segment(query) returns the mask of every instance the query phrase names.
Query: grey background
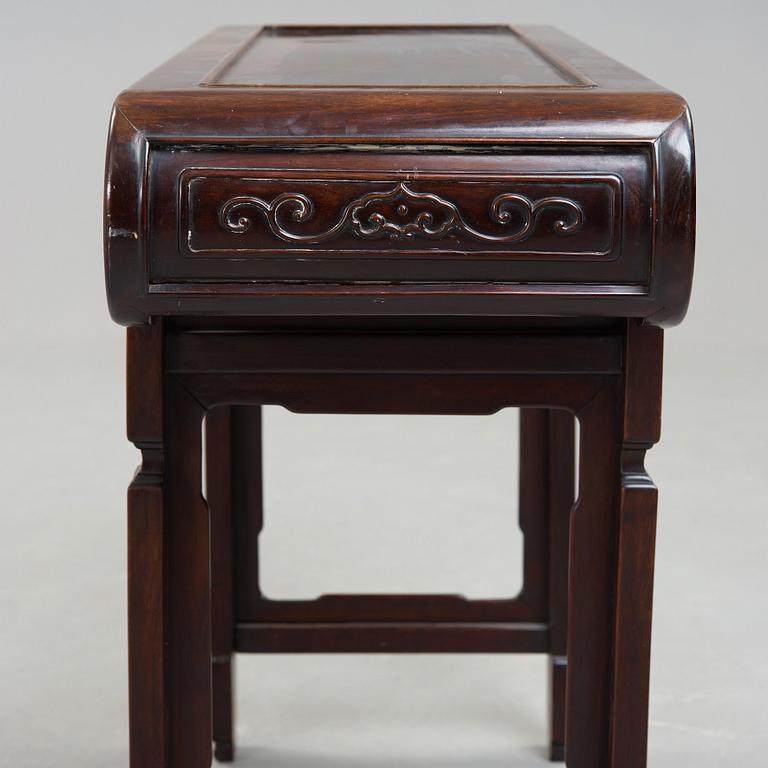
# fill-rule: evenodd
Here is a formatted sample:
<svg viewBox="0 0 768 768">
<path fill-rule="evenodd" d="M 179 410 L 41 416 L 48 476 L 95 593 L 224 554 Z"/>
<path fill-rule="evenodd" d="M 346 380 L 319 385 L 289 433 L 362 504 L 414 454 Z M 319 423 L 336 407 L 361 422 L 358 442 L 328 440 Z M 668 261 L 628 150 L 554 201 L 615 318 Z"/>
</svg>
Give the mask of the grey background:
<svg viewBox="0 0 768 768">
<path fill-rule="evenodd" d="M 694 298 L 687 322 L 667 335 L 664 437 L 647 462 L 661 489 L 651 708 L 650 766 L 764 766 L 768 747 L 768 662 L 766 658 L 766 422 L 761 400 L 768 384 L 763 300 L 768 274 L 765 251 L 766 4 L 759 2 L 450 2 L 196 2 L 2 3 L 2 114 L 0 333 L 2 438 L 0 536 L 0 765 L 108 768 L 127 764 L 124 492 L 138 455 L 124 438 L 123 330 L 109 322 L 103 294 L 100 218 L 104 144 L 111 101 L 118 91 L 216 24 L 278 22 L 551 22 L 688 97 L 696 123 L 699 178 L 699 240 Z M 511 515 L 514 490 L 514 413 L 485 420 L 320 420 L 272 412 L 267 421 L 268 470 L 265 578 L 273 594 L 305 594 L 357 584 L 370 589 L 451 589 L 477 594 L 509 593 L 518 577 L 519 538 Z M 243 766 L 542 766 L 545 741 L 544 662 L 540 657 L 385 657 L 249 657 L 240 662 L 238 736 Z M 416 461 L 439 487 L 432 503 L 429 486 L 416 483 Z M 303 464 L 306 484 L 287 474 L 291 456 Z M 372 452 L 362 456 L 349 445 L 374 435 Z M 434 525 L 448 516 L 452 534 L 434 538 Z M 398 479 L 392 496 L 379 492 L 383 475 Z"/>
</svg>

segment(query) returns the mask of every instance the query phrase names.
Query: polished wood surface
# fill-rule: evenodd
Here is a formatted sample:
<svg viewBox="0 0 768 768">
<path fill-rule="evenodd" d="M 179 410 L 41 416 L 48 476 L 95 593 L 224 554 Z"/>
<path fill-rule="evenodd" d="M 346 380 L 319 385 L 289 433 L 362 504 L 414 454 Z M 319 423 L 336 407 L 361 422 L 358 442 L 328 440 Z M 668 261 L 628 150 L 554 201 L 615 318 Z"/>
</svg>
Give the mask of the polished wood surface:
<svg viewBox="0 0 768 768">
<path fill-rule="evenodd" d="M 233 442 L 233 423 L 240 420 L 233 414 L 234 408 L 222 407 L 208 412 L 205 419 L 206 498 L 210 509 L 211 589 L 212 683 L 212 736 L 215 747 L 215 757 L 221 762 L 232 761 L 234 753 L 233 631 L 234 619 L 234 589 L 235 585 L 232 553 L 235 543 L 235 534 L 233 517 L 235 470 L 233 459 L 239 455 L 237 447 Z"/>
<path fill-rule="evenodd" d="M 425 87 L 486 85 L 528 87 L 590 85 L 591 81 L 579 78 L 527 42 L 523 35 L 507 26 L 427 26 L 419 27 L 267 27 L 254 34 L 216 70 L 203 81 L 208 86 L 392 86 Z"/>
<path fill-rule="evenodd" d="M 553 29 L 540 27 L 388 28 L 242 28 L 217 30 L 118 97 L 113 114 L 107 158 L 105 240 L 108 294 L 113 317 L 123 324 L 140 324 L 153 315 L 176 315 L 406 317 L 486 315 L 500 318 L 537 315 L 643 317 L 663 326 L 680 321 L 688 304 L 693 260 L 693 153 L 690 117 L 684 100 Z M 472 68 L 505 73 L 516 82 L 488 85 Z M 445 73 L 459 73 L 473 82 L 447 83 Z M 418 82 L 405 83 L 408 67 L 419 72 Z M 326 84 L 308 82 L 308 69 Z"/>
<path fill-rule="evenodd" d="M 128 435 L 143 457 L 128 493 L 128 575 L 131 768 L 199 768 L 234 759 L 233 661 L 242 652 L 539 652 L 550 656 L 550 756 L 574 768 L 645 768 L 657 489 L 644 468 L 644 454 L 659 440 L 663 327 L 681 321 L 687 306 L 693 269 L 694 177 L 690 115 L 683 99 L 550 27 L 225 27 L 210 34 L 119 96 L 112 115 L 105 179 L 105 263 L 110 311 L 128 330 Z M 490 414 L 507 407 L 521 407 L 520 526 L 524 536 L 523 589 L 513 599 L 485 600 L 453 595 L 325 594 L 314 600 L 271 600 L 260 589 L 258 544 L 263 523 L 261 407 L 269 404 L 305 413 Z"/>
<path fill-rule="evenodd" d="M 208 509 L 200 493 L 202 408 L 189 392 L 162 373 L 163 327 L 159 321 L 150 326 L 130 329 L 128 348 L 128 435 L 142 451 L 142 463 L 128 493 L 128 573 L 131 766 L 185 766 L 192 768 L 211 765 L 211 652 L 210 551 Z"/>
<path fill-rule="evenodd" d="M 647 723 L 639 716 L 646 708 L 654 490 L 642 466 L 642 455 L 658 437 L 661 330 L 628 322 L 624 331 L 597 334 L 565 328 L 561 332 L 417 334 L 277 332 L 198 333 L 160 324 L 130 330 L 129 371 L 163 370 L 153 400 L 144 376 L 129 377 L 131 422 L 151 421 L 152 408 L 165 413 L 162 435 L 131 432 L 146 458 L 131 492 L 131 673 L 133 710 L 134 766 L 153 764 L 143 755 L 170 754 L 168 766 L 207 764 L 212 737 L 222 760 L 232 757 L 231 656 L 233 652 L 543 652 L 552 656 L 552 757 L 563 756 L 563 723 L 568 766 L 623 766 L 626 753 L 640 767 Z M 477 601 L 449 595 L 328 595 L 313 601 L 269 601 L 260 595 L 255 554 L 261 525 L 260 426 L 258 406 L 277 403 L 297 412 L 486 414 L 508 406 L 524 407 L 521 524 L 526 537 L 525 587 L 513 601 Z M 200 424 L 204 410 L 210 412 L 208 457 L 212 584 L 209 588 L 208 509 L 200 507 Z M 573 501 L 573 414 L 581 422 L 580 496 L 571 514 L 565 513 Z M 563 567 L 571 569 L 566 614 Z M 207 620 L 210 592 L 218 605 Z M 160 610 L 162 630 L 151 618 Z M 159 721 L 146 712 L 167 712 Z M 139 491 L 151 489 L 146 503 Z M 183 523 L 174 516 L 184 508 Z"/>
<path fill-rule="evenodd" d="M 567 657 L 567 622 L 569 526 L 575 491 L 575 432 L 573 416 L 567 411 L 556 409 L 526 409 L 520 412 L 520 518 L 527 542 L 529 534 L 526 527 L 538 524 L 547 536 L 538 549 L 534 571 L 526 574 L 526 580 L 546 583 L 548 600 L 549 662 L 549 684 L 550 756 L 552 760 L 563 760 L 565 747 L 565 704 Z"/>
</svg>

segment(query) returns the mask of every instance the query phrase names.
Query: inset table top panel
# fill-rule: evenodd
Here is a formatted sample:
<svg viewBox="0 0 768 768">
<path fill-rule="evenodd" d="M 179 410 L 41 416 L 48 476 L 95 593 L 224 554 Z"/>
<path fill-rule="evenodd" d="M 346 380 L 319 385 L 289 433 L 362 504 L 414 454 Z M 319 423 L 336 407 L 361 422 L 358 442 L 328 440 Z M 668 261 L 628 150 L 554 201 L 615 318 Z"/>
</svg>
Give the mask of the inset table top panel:
<svg viewBox="0 0 768 768">
<path fill-rule="evenodd" d="M 438 87 L 492 85 L 523 87 L 547 87 L 590 86 L 591 82 L 508 26 L 436 27 L 407 28 L 389 27 L 266 27 L 252 37 L 204 81 L 203 85 L 239 87 L 277 86 L 377 86 Z"/>
</svg>

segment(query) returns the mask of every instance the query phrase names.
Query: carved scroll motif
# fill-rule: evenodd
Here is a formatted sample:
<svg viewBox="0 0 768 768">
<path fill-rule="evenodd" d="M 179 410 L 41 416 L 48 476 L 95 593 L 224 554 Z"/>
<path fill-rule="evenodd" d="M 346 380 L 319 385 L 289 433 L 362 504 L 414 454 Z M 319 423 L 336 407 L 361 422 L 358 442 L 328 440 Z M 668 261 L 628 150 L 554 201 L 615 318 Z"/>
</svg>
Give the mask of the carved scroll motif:
<svg viewBox="0 0 768 768">
<path fill-rule="evenodd" d="M 501 243 L 517 243 L 528 239 L 533 233 L 542 213 L 547 210 L 555 210 L 562 215 L 550 225 L 556 234 L 569 235 L 582 230 L 585 217 L 582 205 L 567 197 L 551 196 L 535 200 L 523 194 L 510 192 L 499 194 L 489 203 L 488 214 L 492 221 L 510 229 L 502 234 L 481 231 L 468 224 L 454 203 L 433 193 L 416 192 L 401 181 L 388 191 L 368 193 L 348 203 L 341 211 L 334 224 L 324 232 L 303 234 L 295 231 L 290 225 L 309 222 L 315 215 L 315 204 L 309 196 L 300 192 L 283 192 L 269 201 L 253 196 L 236 196 L 226 201 L 219 209 L 219 222 L 226 231 L 241 234 L 249 232 L 254 225 L 253 211 L 263 214 L 272 233 L 283 240 L 291 242 L 320 243 L 350 231 L 362 239 L 379 239 L 387 237 L 395 241 L 420 237 L 437 240 L 456 232 L 465 233 L 481 241 Z M 381 210 L 393 205 L 398 220 Z M 422 209 L 412 213 L 409 206 L 417 205 Z"/>
</svg>

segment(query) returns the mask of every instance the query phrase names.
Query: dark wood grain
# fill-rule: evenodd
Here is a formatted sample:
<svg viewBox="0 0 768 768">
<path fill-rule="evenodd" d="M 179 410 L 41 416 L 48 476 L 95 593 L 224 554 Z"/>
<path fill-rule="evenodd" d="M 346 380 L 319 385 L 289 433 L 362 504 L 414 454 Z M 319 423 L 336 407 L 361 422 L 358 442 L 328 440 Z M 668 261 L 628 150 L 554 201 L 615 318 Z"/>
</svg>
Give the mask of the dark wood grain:
<svg viewBox="0 0 768 768">
<path fill-rule="evenodd" d="M 128 630 L 130 761 L 131 768 L 168 767 L 167 748 L 165 665 L 164 530 L 164 496 L 162 322 L 127 329 L 127 414 L 128 438 L 141 450 L 142 461 L 128 490 L 127 540 L 128 550 Z"/>
<path fill-rule="evenodd" d="M 233 477 L 232 408 L 226 406 L 210 411 L 205 418 L 206 496 L 210 511 L 211 563 L 212 685 L 212 732 L 217 762 L 231 762 L 234 758 L 234 736 L 233 732 L 234 712 L 233 684 L 234 618 L 234 582 L 233 553 L 234 541 L 232 500 L 233 492 Z"/>
<path fill-rule="evenodd" d="M 525 315 L 637 316 L 665 326 L 680 321 L 688 301 L 693 261 L 693 151 L 690 117 L 684 100 L 550 28 L 473 28 L 267 30 L 226 28 L 214 33 L 121 95 L 116 101 L 109 141 L 105 206 L 105 255 L 111 311 L 119 323 L 140 324 L 153 315 L 209 314 L 250 316 L 307 314 L 359 316 L 488 315 L 501 318 Z M 271 73 L 285 82 L 227 84 L 227 74 L 255 73 L 254 52 L 270 50 L 273 43 L 326 57 L 325 77 L 342 60 L 350 81 L 323 86 L 301 83 L 296 73 L 309 61 L 287 59 Z M 372 68 L 370 40 L 412 51 L 417 38 L 436 55 L 455 57 L 453 68 L 420 57 L 417 84 L 374 84 L 386 67 Z M 444 83 L 445 72 L 472 70 L 458 65 L 467 48 L 450 49 L 450 34 L 469 35 L 477 44 L 473 61 L 495 57 L 514 40 L 504 71 L 517 83 Z M 552 84 L 537 83 L 535 72 L 559 73 Z M 387 221 L 370 230 L 372 213 Z M 395 194 L 372 204 L 370 195 Z M 497 197 L 506 196 L 503 208 L 493 208 Z M 242 198 L 261 201 L 243 209 Z"/>
<path fill-rule="evenodd" d="M 539 652 L 550 656 L 550 756 L 574 768 L 645 768 L 657 492 L 643 460 L 660 435 L 662 327 L 681 321 L 689 299 L 693 267 L 695 176 L 690 114 L 683 99 L 550 27 L 375 27 L 220 28 L 117 97 L 111 123 L 105 174 L 105 269 L 110 312 L 128 328 L 128 435 L 143 457 L 128 493 L 128 581 L 131 768 L 205 768 L 213 759 L 234 759 L 233 656 L 235 652 Z M 499 600 L 470 600 L 461 595 L 323 595 L 313 600 L 270 600 L 260 590 L 258 539 L 263 523 L 261 406 L 273 404 L 301 413 L 490 414 L 506 407 L 521 407 L 520 527 L 524 535 L 524 585 L 519 595 Z M 579 498 L 574 502 L 575 418 L 580 423 Z M 206 413 L 206 501 L 201 492 L 201 424 Z M 430 51 L 423 68 L 413 68 L 417 51 Z M 269 69 L 277 51 L 283 65 Z"/>
<path fill-rule="evenodd" d="M 565 760 L 565 727 L 568 607 L 568 573 L 570 520 L 575 498 L 575 424 L 573 415 L 563 410 L 549 410 L 547 427 L 548 447 L 548 474 L 544 487 L 548 492 L 549 545 L 547 562 L 549 567 L 550 679 L 550 756 L 552 760 Z"/>
<path fill-rule="evenodd" d="M 142 450 L 143 462 L 130 488 L 128 499 L 128 552 L 129 660 L 132 768 L 201 768 L 211 763 L 211 648 L 209 530 L 208 511 L 200 493 L 202 411 L 196 400 L 176 382 L 162 375 L 163 325 L 159 323 L 128 331 L 128 411 L 129 436 Z"/>
<path fill-rule="evenodd" d="M 569 560 L 569 587 L 567 652 L 566 731 L 566 762 L 569 768 L 593 768 L 612 765 L 608 760 L 610 728 L 609 723 L 612 645 L 613 597 L 615 567 L 614 520 L 617 495 L 619 415 L 619 382 L 614 380 L 607 383 L 577 414 L 580 422 L 579 498 L 571 516 Z"/>
<path fill-rule="evenodd" d="M 167 337 L 165 370 L 179 376 L 226 374 L 343 374 L 432 375 L 465 374 L 479 377 L 489 374 L 524 372 L 529 375 L 580 374 L 587 370 L 595 374 L 615 375 L 622 371 L 622 346 L 616 334 L 600 333 L 529 333 L 460 332 L 445 334 L 414 331 L 393 333 L 337 332 L 292 332 L 274 330 L 270 332 L 172 333 Z"/>
<path fill-rule="evenodd" d="M 484 84 L 503 87 L 590 86 L 592 82 L 528 41 L 524 35 L 505 25 L 483 26 L 440 25 L 436 26 L 361 26 L 353 28 L 336 26 L 287 26 L 263 28 L 247 40 L 204 79 L 204 85 L 221 87 L 296 86 L 347 86 L 351 84 L 367 87 L 448 87 Z M 273 66 L 274 59 L 283 62 L 279 70 Z"/>
<path fill-rule="evenodd" d="M 537 521 L 545 535 L 538 548 L 534 572 L 526 575 L 526 580 L 543 585 L 547 593 L 547 616 L 549 631 L 549 678 L 550 758 L 561 762 L 564 758 L 565 734 L 565 693 L 566 679 L 569 524 L 574 498 L 575 467 L 574 418 L 568 411 L 553 409 L 522 409 L 520 419 L 520 508 L 521 520 Z M 526 532 L 526 543 L 530 535 Z"/>
<path fill-rule="evenodd" d="M 165 721 L 167 706 L 167 691 L 164 684 L 166 663 L 164 649 L 164 594 L 157 586 L 163 584 L 163 494 L 161 484 L 151 481 L 140 473 L 131 485 L 128 494 L 128 580 L 130 764 L 132 768 L 143 768 L 154 765 L 166 767 L 167 741 L 167 727 Z"/>
<path fill-rule="evenodd" d="M 574 411 L 586 406 L 620 376 L 623 344 L 621 335 L 564 333 L 481 334 L 251 333 L 206 333 L 170 331 L 166 338 L 166 372 L 208 408 L 228 402 L 242 405 L 277 404 L 299 411 L 426 413 L 488 413 L 510 405 L 554 405 Z M 237 609 L 235 648 L 242 652 L 547 652 L 553 650 L 550 625 L 565 618 L 552 616 L 546 584 L 549 541 L 540 531 L 555 513 L 554 498 L 558 495 L 557 516 L 563 518 L 562 500 L 572 498 L 572 443 L 568 452 L 566 421 L 546 432 L 545 486 L 553 476 L 560 484 L 552 498 L 545 489 L 542 515 L 531 507 L 522 511 L 522 527 L 528 535 L 525 586 L 520 596 L 512 600 L 469 601 L 459 596 L 401 596 L 327 595 L 312 601 L 270 601 L 258 590 L 257 535 L 260 528 L 260 485 L 243 474 L 245 504 L 235 504 L 238 532 L 235 552 Z M 232 421 L 242 429 L 237 461 L 247 462 L 257 470 L 260 438 L 257 408 L 238 408 L 244 417 Z M 555 695 L 562 697 L 562 683 L 558 681 Z M 566 458 L 558 473 L 553 463 Z"/>
<path fill-rule="evenodd" d="M 649 171 L 647 156 L 640 152 L 600 157 L 501 153 L 492 155 L 388 154 L 352 164 L 349 157 L 329 152 L 298 155 L 266 152 L 252 155 L 249 167 L 225 152 L 198 152 L 194 171 L 182 171 L 190 157 L 177 153 L 155 159 L 151 183 L 162 212 L 155 220 L 153 279 L 158 282 L 167 277 L 198 277 L 238 277 L 246 274 L 263 279 L 288 276 L 283 270 L 303 254 L 325 271 L 304 274 L 305 279 L 331 279 L 336 269 L 364 279 L 383 254 L 400 260 L 387 268 L 404 270 L 403 260 L 438 261 L 431 274 L 441 279 L 490 278 L 495 261 L 507 266 L 507 279 L 513 279 L 517 270 L 534 268 L 521 262 L 560 262 L 587 270 L 572 278 L 585 282 L 600 273 L 628 281 L 643 279 L 643 237 L 651 200 L 645 212 L 628 204 L 630 196 L 643 195 Z M 314 207 L 306 222 L 292 219 L 304 198 Z M 634 246 L 624 262 L 621 251 L 623 226 Z M 180 188 L 167 182 L 169 174 L 181 168 Z M 561 172 L 543 178 L 540 174 L 552 163 Z M 618 260 L 623 264 L 611 275 L 606 264 Z M 281 196 L 288 196 L 281 209 L 270 210 Z M 236 258 L 246 261 L 240 273 L 233 270 Z M 402 169 L 412 168 L 419 178 L 409 179 Z M 370 223 L 374 213 L 385 217 L 382 224 Z M 407 273 L 384 272 L 379 273 L 391 279 Z M 421 225 L 419 217 L 428 214 L 433 220 Z M 466 271 L 478 261 L 477 276 Z M 182 198 L 175 218 L 175 196 Z M 624 188 L 616 175 L 620 170 Z"/>
<path fill-rule="evenodd" d="M 165 620 L 166 712 L 168 763 L 170 768 L 202 768 L 209 766 L 212 758 L 211 681 L 210 525 L 208 509 L 201 493 L 201 434 L 203 410 L 196 399 L 175 380 L 166 378 L 164 396 L 166 404 L 165 433 L 165 451 L 166 471 L 164 503 Z"/>
<path fill-rule="evenodd" d="M 646 766 L 652 609 L 656 523 L 657 490 L 644 467 L 645 453 L 660 439 L 663 335 L 659 329 L 642 327 L 635 323 L 629 323 L 626 340 L 626 372 L 624 380 L 624 408 L 619 495 L 616 594 L 616 612 L 614 624 L 614 656 L 613 663 L 611 757 L 612 765 L 639 768 Z"/>
<path fill-rule="evenodd" d="M 632 606 L 649 604 L 648 556 L 652 541 L 646 480 L 636 465 L 637 455 L 657 438 L 661 331 L 629 323 L 623 333 L 580 333 L 573 330 L 497 334 L 184 332 L 169 327 L 157 342 L 162 325 L 130 331 L 136 360 L 128 370 L 158 370 L 157 358 L 163 359 L 164 396 L 154 400 L 166 413 L 161 445 L 165 462 L 163 494 L 149 497 L 164 506 L 163 521 L 155 533 L 145 533 L 146 511 L 134 501 L 138 557 L 151 559 L 152 541 L 162 536 L 166 578 L 164 618 L 167 669 L 159 698 L 170 731 L 162 739 L 168 754 L 196 760 L 210 737 L 210 637 L 207 511 L 199 495 L 201 408 L 228 407 L 214 416 L 211 450 L 229 435 L 230 496 L 236 529 L 232 591 L 214 613 L 216 627 L 234 598 L 233 647 L 216 635 L 216 651 L 353 652 L 549 652 L 553 657 L 553 757 L 559 756 L 562 721 L 562 679 L 567 655 L 567 751 L 569 766 L 619 765 L 612 756 L 644 740 L 643 723 L 633 719 L 647 701 L 647 645 L 637 627 L 649 627 Z M 325 596 L 313 601 L 269 601 L 258 590 L 257 538 L 261 525 L 260 420 L 257 406 L 270 403 L 306 412 L 437 413 L 490 413 L 507 406 L 563 409 L 538 416 L 537 429 L 524 428 L 522 528 L 529 535 L 525 587 L 514 600 L 469 601 L 459 596 Z M 572 516 L 569 551 L 565 550 L 569 506 L 573 499 L 572 414 L 581 420 L 581 494 Z M 142 629 L 153 601 L 147 601 L 131 624 L 141 644 L 151 644 L 153 635 Z M 228 734 L 231 724 L 225 683 L 217 700 L 217 718 Z M 227 496 L 216 460 L 209 468 L 214 502 Z M 216 568 L 231 566 L 221 548 L 221 519 L 213 525 Z M 566 630 L 563 566 L 571 568 Z M 177 647 L 184 626 L 183 651 L 169 657 L 167 647 Z M 142 696 L 152 695 L 149 683 L 137 681 Z M 221 595 L 221 574 L 214 574 L 214 592 Z M 222 757 L 228 757 L 230 744 L 222 737 Z M 151 727 L 139 719 L 134 731 Z M 540 535 L 545 520 L 550 537 Z M 152 403 L 143 381 L 145 403 Z"/>
<path fill-rule="evenodd" d="M 546 624 L 508 624 L 497 621 L 480 624 L 465 621 L 454 623 L 428 621 L 423 623 L 411 621 L 382 623 L 364 622 L 299 623 L 295 622 L 283 624 L 262 623 L 237 625 L 236 639 L 238 650 L 248 652 L 295 653 L 542 653 L 548 648 Z"/>
<path fill-rule="evenodd" d="M 236 589 L 235 596 L 235 624 L 248 620 L 252 606 L 259 604 L 263 599 L 260 586 L 259 549 L 259 538 L 263 525 L 263 502 L 262 415 L 260 406 L 234 406 L 232 410 L 233 418 L 232 424 L 233 456 L 232 472 L 233 482 L 233 522 L 235 533 L 233 552 Z"/>
</svg>

